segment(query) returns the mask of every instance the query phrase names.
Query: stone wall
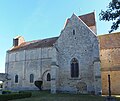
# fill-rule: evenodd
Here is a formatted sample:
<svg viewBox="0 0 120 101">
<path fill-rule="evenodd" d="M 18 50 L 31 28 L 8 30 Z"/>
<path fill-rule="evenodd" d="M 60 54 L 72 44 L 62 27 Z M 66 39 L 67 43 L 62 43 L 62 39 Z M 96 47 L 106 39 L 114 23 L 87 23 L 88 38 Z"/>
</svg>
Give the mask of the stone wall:
<svg viewBox="0 0 120 101">
<path fill-rule="evenodd" d="M 99 58 L 99 52 L 97 36 L 79 19 L 78 19 L 76 15 L 73 14 L 73 15 L 69 20 L 66 26 L 62 31 L 60 36 L 58 39 L 57 43 L 55 44 L 57 49 L 58 59 L 57 58 L 58 62 L 60 75 L 59 76 L 59 90 L 66 91 L 72 91 L 76 92 L 77 91 L 82 91 L 78 89 L 80 85 L 78 84 L 85 84 L 87 85 L 87 89 L 83 92 L 95 92 L 95 83 L 94 64 L 94 60 Z M 71 64 L 71 60 L 74 58 L 76 58 L 79 62 L 79 77 L 77 78 L 72 78 L 71 75 L 70 69 Z M 73 34 L 73 29 L 76 32 L 74 33 Z M 99 67 L 98 72 L 100 72 L 100 68 Z M 94 43 L 97 43 L 95 46 Z M 101 85 L 100 83 L 99 85 Z"/>
<path fill-rule="evenodd" d="M 110 74 L 111 80 L 111 85 L 112 87 L 111 86 L 112 90 L 112 94 L 120 94 L 120 89 L 119 85 L 120 81 L 119 83 L 120 76 L 119 78 L 120 70 L 120 59 L 119 61 L 120 57 L 120 48 L 114 48 L 112 49 L 104 49 L 100 50 L 100 58 L 101 62 L 102 78 L 102 93 L 104 94 L 108 94 L 108 74 Z"/>
<path fill-rule="evenodd" d="M 27 89 L 28 90 L 37 89 L 34 85 L 34 83 L 30 83 L 30 74 L 34 74 L 34 80 L 43 80 L 43 89 L 50 89 L 50 85 L 51 87 L 51 92 L 56 93 L 57 90 L 60 91 L 74 92 L 87 93 L 95 93 L 97 94 L 101 88 L 100 68 L 99 63 L 99 46 L 98 40 L 96 34 L 92 31 L 96 30 L 94 26 L 92 27 L 91 25 L 91 29 L 79 18 L 74 14 L 73 14 L 71 18 L 68 21 L 68 22 L 63 30 L 62 30 L 60 35 L 58 39 L 54 45 L 50 47 L 38 48 L 22 50 L 18 50 L 8 51 L 6 57 L 6 68 L 5 72 L 9 74 L 11 79 L 10 79 L 4 83 L 6 83 L 5 85 L 6 89 L 20 90 L 24 89 L 23 90 Z M 77 77 L 72 78 L 71 75 L 71 61 L 74 57 L 78 60 L 79 68 L 79 76 Z M 48 73 L 51 73 L 51 83 L 48 81 L 46 79 Z M 18 75 L 18 83 L 15 83 L 15 75 Z"/>
<path fill-rule="evenodd" d="M 116 94 L 120 94 L 120 70 L 116 71 L 109 71 L 111 72 L 106 71 L 102 71 L 102 94 L 103 94 L 107 95 L 108 93 L 108 74 L 110 74 L 111 86 L 111 92 L 113 95 Z"/>
<path fill-rule="evenodd" d="M 108 70 L 111 69 L 109 70 L 113 69 L 112 70 L 115 69 L 119 68 L 120 66 L 120 59 L 119 61 L 120 57 L 120 48 L 115 48 L 111 49 L 104 49 L 100 50 L 100 54 L 101 66 L 102 70 Z"/>
<path fill-rule="evenodd" d="M 30 83 L 30 74 L 33 74 L 34 76 L 34 82 L 35 80 L 39 80 L 43 79 L 43 83 L 44 83 L 43 89 L 50 89 L 50 83 L 46 81 L 46 77 L 47 73 L 50 73 L 51 62 L 51 58 L 53 53 L 52 51 L 52 47 L 47 47 L 49 48 L 39 48 L 31 50 L 15 51 L 16 52 L 7 53 L 6 60 L 6 70 L 5 72 L 9 74 L 10 74 L 10 78 L 12 79 L 6 82 L 7 86 L 7 88 L 18 89 L 37 89 L 34 85 L 34 83 Z M 19 77 L 19 82 L 17 83 L 15 83 L 15 75 L 18 75 Z"/>
<path fill-rule="evenodd" d="M 5 81 L 7 78 L 7 74 L 5 73 L 0 73 L 0 81 Z"/>
<path fill-rule="evenodd" d="M 96 26 L 90 26 L 89 28 L 96 34 L 97 34 L 97 31 Z"/>
</svg>

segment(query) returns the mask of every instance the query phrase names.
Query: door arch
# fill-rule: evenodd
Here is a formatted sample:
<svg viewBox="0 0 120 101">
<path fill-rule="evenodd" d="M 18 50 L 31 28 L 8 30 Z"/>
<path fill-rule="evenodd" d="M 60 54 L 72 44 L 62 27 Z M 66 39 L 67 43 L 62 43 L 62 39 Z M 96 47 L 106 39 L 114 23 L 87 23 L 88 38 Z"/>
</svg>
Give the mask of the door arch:
<svg viewBox="0 0 120 101">
<path fill-rule="evenodd" d="M 42 76 L 43 84 L 43 90 L 50 90 L 51 88 L 51 75 L 50 70 L 46 70 L 43 74 Z"/>
</svg>

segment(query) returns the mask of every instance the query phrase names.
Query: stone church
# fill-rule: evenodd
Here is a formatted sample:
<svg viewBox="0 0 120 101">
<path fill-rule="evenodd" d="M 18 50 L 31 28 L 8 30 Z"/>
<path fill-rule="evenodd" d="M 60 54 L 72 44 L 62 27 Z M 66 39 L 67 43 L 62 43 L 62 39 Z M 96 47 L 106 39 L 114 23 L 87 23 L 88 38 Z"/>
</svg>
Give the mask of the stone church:
<svg viewBox="0 0 120 101">
<path fill-rule="evenodd" d="M 52 94 L 60 91 L 65 92 L 86 93 L 93 93 L 98 94 L 101 90 L 101 76 L 100 69 L 99 48 L 99 44 L 98 39 L 96 33 L 96 27 L 95 16 L 94 12 L 88 14 L 80 16 L 77 16 L 74 14 L 69 18 L 66 21 L 64 27 L 61 31 L 59 36 L 40 40 L 36 40 L 28 42 L 26 42 L 22 36 L 18 36 L 13 39 L 13 47 L 7 51 L 6 55 L 5 72 L 7 75 L 8 73 L 8 78 L 4 83 L 4 87 L 5 89 L 14 90 L 38 90 L 38 88 L 33 84 L 37 80 L 42 80 L 43 82 L 42 89 L 45 90 L 51 90 Z"/>
</svg>

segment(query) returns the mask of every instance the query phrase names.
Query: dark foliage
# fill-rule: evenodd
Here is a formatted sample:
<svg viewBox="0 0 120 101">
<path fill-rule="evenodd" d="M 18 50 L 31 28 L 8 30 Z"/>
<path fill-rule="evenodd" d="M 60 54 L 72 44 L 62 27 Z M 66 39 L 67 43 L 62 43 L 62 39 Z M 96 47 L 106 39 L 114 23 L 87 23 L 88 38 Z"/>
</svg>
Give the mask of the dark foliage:
<svg viewBox="0 0 120 101">
<path fill-rule="evenodd" d="M 41 89 L 43 82 L 44 81 L 36 81 L 34 82 L 35 86 L 39 88 L 39 90 L 42 90 L 42 87 Z"/>
<path fill-rule="evenodd" d="M 120 0 L 112 0 L 107 7 L 107 10 L 105 11 L 101 10 L 100 15 L 99 13 L 100 20 L 109 21 L 113 21 L 113 25 L 112 23 L 111 30 L 110 29 L 109 33 L 113 32 L 113 31 L 118 29 L 119 28 L 120 20 Z"/>
<path fill-rule="evenodd" d="M 17 99 L 27 98 L 32 96 L 32 93 L 30 92 L 27 92 L 23 93 L 16 93 L 6 94 L 0 95 L 0 101 L 6 101 L 10 100 Z"/>
<path fill-rule="evenodd" d="M 8 90 L 4 90 L 3 89 L 2 94 L 10 94 L 12 92 Z"/>
</svg>

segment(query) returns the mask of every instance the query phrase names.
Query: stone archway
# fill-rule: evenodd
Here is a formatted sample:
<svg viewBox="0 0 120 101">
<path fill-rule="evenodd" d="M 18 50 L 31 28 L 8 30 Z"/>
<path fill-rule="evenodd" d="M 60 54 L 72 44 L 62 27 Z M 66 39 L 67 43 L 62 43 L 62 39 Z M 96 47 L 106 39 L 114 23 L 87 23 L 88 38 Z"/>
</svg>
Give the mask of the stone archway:
<svg viewBox="0 0 120 101">
<path fill-rule="evenodd" d="M 43 74 L 42 76 L 43 84 L 42 89 L 45 90 L 50 90 L 51 88 L 51 76 L 50 78 L 51 75 L 50 70 L 46 70 Z M 48 79 L 48 77 L 49 77 L 49 78 Z"/>
<path fill-rule="evenodd" d="M 76 86 L 78 94 L 79 93 L 84 93 L 82 94 L 87 93 L 87 84 L 83 82 L 78 82 Z"/>
</svg>

